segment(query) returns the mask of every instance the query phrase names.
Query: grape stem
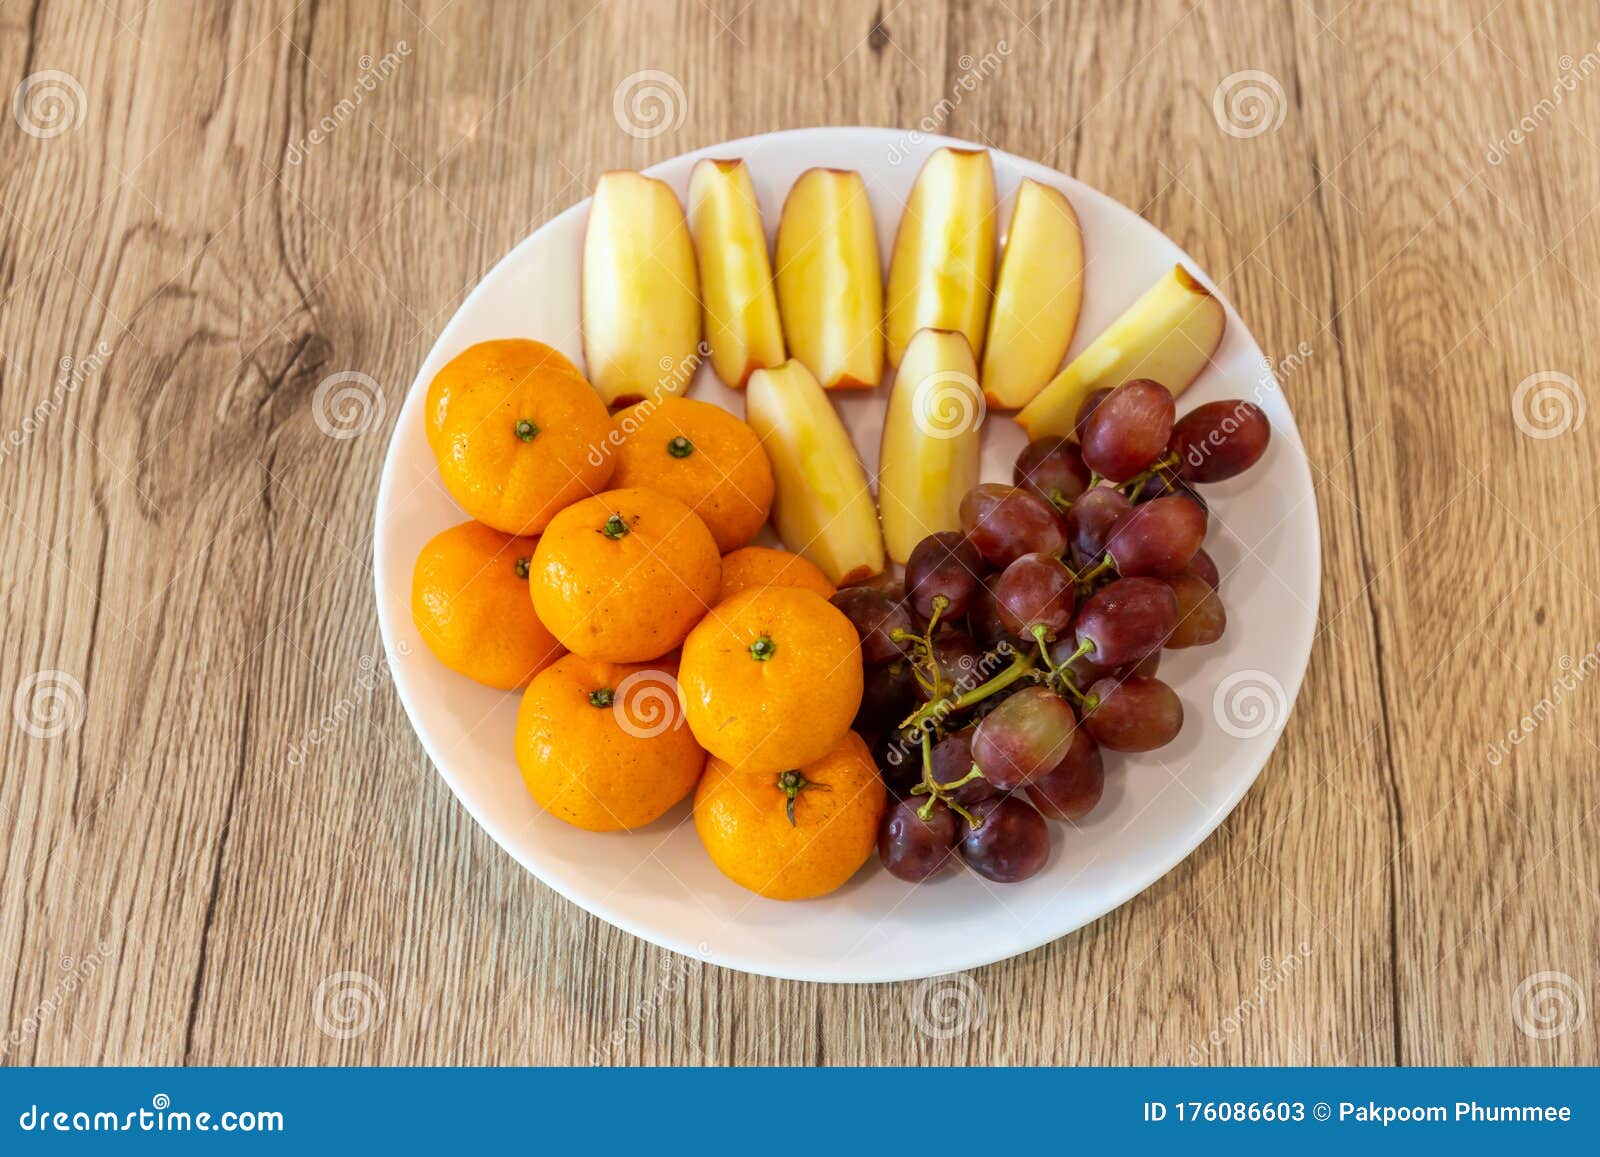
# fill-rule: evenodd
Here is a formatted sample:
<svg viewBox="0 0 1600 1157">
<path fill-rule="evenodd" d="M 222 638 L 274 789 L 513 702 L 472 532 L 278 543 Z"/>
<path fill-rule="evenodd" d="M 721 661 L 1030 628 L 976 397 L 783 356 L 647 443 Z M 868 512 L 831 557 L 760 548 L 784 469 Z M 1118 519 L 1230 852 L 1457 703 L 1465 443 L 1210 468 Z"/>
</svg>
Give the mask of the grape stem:
<svg viewBox="0 0 1600 1157">
<path fill-rule="evenodd" d="M 1115 561 L 1108 552 L 1099 562 L 1080 575 L 1075 576 L 1075 582 L 1080 586 L 1091 583 L 1102 574 L 1110 570 L 1115 566 Z"/>
<path fill-rule="evenodd" d="M 1076 679 L 1069 669 L 1071 664 L 1079 658 L 1085 656 L 1096 648 L 1092 639 L 1082 639 L 1071 657 L 1064 661 L 1054 670 L 1060 677 L 1060 686 L 1076 699 L 1081 706 L 1087 701 L 1085 696 L 1076 685 Z"/>
<path fill-rule="evenodd" d="M 927 723 L 975 705 L 991 695 L 1003 690 L 1034 672 L 1036 663 L 1027 652 L 1018 651 L 1009 667 L 989 680 L 955 697 L 946 696 L 929 702 L 901 723 L 902 729 L 925 729 Z"/>
<path fill-rule="evenodd" d="M 1131 501 L 1136 502 L 1148 482 L 1165 470 L 1177 465 L 1180 459 L 1177 451 L 1172 451 L 1126 482 L 1121 485 Z"/>
<path fill-rule="evenodd" d="M 925 821 L 931 819 L 935 804 L 941 800 L 967 822 L 971 828 L 976 829 L 982 826 L 983 820 L 975 816 L 952 798 L 951 792 L 975 778 L 982 778 L 982 774 L 975 762 L 968 774 L 959 780 L 948 784 L 940 784 L 933 778 L 931 760 L 931 739 L 925 731 L 922 737 L 923 771 L 923 782 L 910 790 L 913 795 L 928 795 L 929 799 L 917 810 L 918 817 Z"/>
</svg>

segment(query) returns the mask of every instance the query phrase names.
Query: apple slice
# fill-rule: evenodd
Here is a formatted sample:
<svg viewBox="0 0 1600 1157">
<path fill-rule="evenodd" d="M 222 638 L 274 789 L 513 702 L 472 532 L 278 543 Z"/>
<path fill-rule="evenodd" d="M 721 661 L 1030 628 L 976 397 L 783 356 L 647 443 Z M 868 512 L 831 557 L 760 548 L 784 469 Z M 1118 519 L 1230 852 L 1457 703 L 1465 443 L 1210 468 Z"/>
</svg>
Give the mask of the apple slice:
<svg viewBox="0 0 1600 1157">
<path fill-rule="evenodd" d="M 955 331 L 918 330 L 909 343 L 897 371 L 886 415 L 880 454 L 878 497 L 887 552 L 894 561 L 905 563 L 918 543 L 930 534 L 960 528 L 959 506 L 964 495 L 980 481 L 980 430 L 985 411 L 975 360 L 965 336 Z"/>
<path fill-rule="evenodd" d="M 1147 291 L 1054 378 L 1015 418 L 1031 439 L 1072 433 L 1078 410 L 1085 396 L 1097 388 L 1113 388 L 1135 378 L 1150 378 L 1164 385 L 1176 396 L 1182 393 L 1209 363 L 1210 356 L 1220 344 L 1225 326 L 1225 311 L 1221 303 L 1180 264 Z"/>
<path fill-rule="evenodd" d="M 663 182 L 628 170 L 602 173 L 592 199 L 584 243 L 581 290 L 582 337 L 589 381 L 610 406 L 681 393 L 689 386 L 700 358 L 701 312 L 695 254 L 683 210 L 672 188 Z"/>
<path fill-rule="evenodd" d="M 802 173 L 789 192 L 781 214 L 776 241 L 776 284 L 783 330 L 791 355 L 804 363 L 826 389 L 873 389 L 880 381 L 883 368 L 883 284 L 874 219 L 865 183 L 858 172 L 816 168 Z"/>
<path fill-rule="evenodd" d="M 943 147 L 931 154 L 918 176 L 900 222 L 889 270 L 885 325 L 890 365 L 898 365 L 913 334 L 924 327 L 962 332 L 975 354 L 983 350 L 995 259 L 995 186 L 992 166 L 988 151 Z"/>
<path fill-rule="evenodd" d="M 1078 219 L 1067 197 L 1061 191 L 1027 178 L 1018 189 L 997 278 L 984 351 L 981 382 L 988 405 L 1013 410 L 1030 402 L 1058 371 L 1075 332 L 1083 296 L 1084 247 Z"/>
<path fill-rule="evenodd" d="M 828 397 L 810 371 L 795 358 L 779 367 L 758 370 L 748 379 L 746 420 L 759 436 L 773 466 L 776 485 L 773 520 L 785 547 L 815 563 L 835 585 L 844 586 L 881 573 L 885 563 L 882 539 L 870 486 L 851 439 Z"/>
<path fill-rule="evenodd" d="M 742 388 L 754 369 L 779 365 L 787 359 L 758 199 L 747 167 L 742 160 L 704 159 L 696 164 L 690 180 L 688 217 L 698 262 L 705 330 L 713 368 L 725 385 Z"/>
</svg>

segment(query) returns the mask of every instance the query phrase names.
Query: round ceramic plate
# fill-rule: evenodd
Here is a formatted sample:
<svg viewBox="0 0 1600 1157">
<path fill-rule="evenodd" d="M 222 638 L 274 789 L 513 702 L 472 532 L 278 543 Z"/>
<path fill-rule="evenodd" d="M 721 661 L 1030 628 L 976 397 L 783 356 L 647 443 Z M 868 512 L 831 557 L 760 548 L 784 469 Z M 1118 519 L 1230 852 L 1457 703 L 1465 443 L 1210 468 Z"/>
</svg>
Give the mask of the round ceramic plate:
<svg viewBox="0 0 1600 1157">
<path fill-rule="evenodd" d="M 1319 532 L 1311 479 L 1295 423 L 1263 353 L 1230 306 L 1225 337 L 1210 367 L 1180 399 L 1179 412 L 1210 399 L 1248 396 L 1264 408 L 1275 430 L 1267 455 L 1249 474 L 1208 489 L 1213 515 L 1207 547 L 1220 567 L 1230 623 L 1219 645 L 1166 654 L 1161 671 L 1183 700 L 1186 724 L 1176 742 L 1148 756 L 1108 755 L 1107 789 L 1101 804 L 1083 823 L 1053 825 L 1054 847 L 1046 868 L 1026 883 L 1000 887 L 962 870 L 920 887 L 897 881 L 872 861 L 843 889 L 819 900 L 790 905 L 757 897 L 722 877 L 700 846 L 686 802 L 647 829 L 607 835 L 582 832 L 544 814 L 523 788 L 512 750 L 518 695 L 489 690 L 445 669 L 423 646 L 408 609 L 413 561 L 429 537 L 465 518 L 443 488 L 423 432 L 424 395 L 434 373 L 462 349 L 481 340 L 517 336 L 547 341 L 582 366 L 578 286 L 587 200 L 563 212 L 523 241 L 484 278 L 445 328 L 411 386 L 384 464 L 376 514 L 375 563 L 378 608 L 388 662 L 410 720 L 430 757 L 457 796 L 498 843 L 541 880 L 590 912 L 659 946 L 747 972 L 814 981 L 867 982 L 909 979 L 967 969 L 1025 952 L 1081 927 L 1138 894 L 1186 857 L 1237 804 L 1267 761 L 1300 687 L 1312 644 L 1319 593 Z M 902 206 L 924 157 L 940 145 L 978 146 L 881 129 L 805 129 L 734 141 L 669 160 L 649 170 L 686 198 L 691 168 L 700 157 L 742 157 L 749 163 L 771 241 L 785 193 L 804 170 L 817 166 L 860 170 L 870 189 L 885 270 Z M 1081 221 L 1087 260 L 1084 304 L 1070 358 L 1177 261 L 1209 280 L 1177 245 L 1132 211 L 1069 177 L 1014 156 L 992 150 L 1003 224 L 1022 177 L 1065 190 Z M 869 473 L 875 471 L 888 382 L 876 391 L 837 399 Z M 1007 415 L 993 413 L 984 426 L 983 478 L 1008 481 L 1024 436 Z M 706 364 L 690 393 L 744 415 L 743 398 L 717 382 Z"/>
</svg>

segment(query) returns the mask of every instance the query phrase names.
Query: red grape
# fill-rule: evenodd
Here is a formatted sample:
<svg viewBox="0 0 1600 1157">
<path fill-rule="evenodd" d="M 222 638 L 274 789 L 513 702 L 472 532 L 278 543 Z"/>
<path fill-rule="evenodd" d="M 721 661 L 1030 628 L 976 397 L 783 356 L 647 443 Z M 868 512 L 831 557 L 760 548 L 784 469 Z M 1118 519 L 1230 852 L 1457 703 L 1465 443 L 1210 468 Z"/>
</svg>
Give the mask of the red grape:
<svg viewBox="0 0 1600 1157">
<path fill-rule="evenodd" d="M 1007 630 L 1001 619 L 998 605 L 994 597 L 994 585 L 999 580 L 997 576 L 985 580 L 974 596 L 967 618 L 968 629 L 977 642 L 983 647 L 992 649 L 1003 643 L 1014 647 L 1018 642 Z"/>
<path fill-rule="evenodd" d="M 923 780 L 920 739 L 891 727 L 873 747 L 874 759 L 886 787 L 896 796 L 908 797 L 912 788 Z"/>
<path fill-rule="evenodd" d="M 961 527 L 972 544 L 992 566 L 1003 568 L 1022 555 L 1033 551 L 1058 554 L 1067 546 L 1063 521 L 1051 505 L 1027 490 L 995 483 L 984 483 L 970 490 L 960 504 Z"/>
<path fill-rule="evenodd" d="M 1073 632 L 1048 645 L 1052 662 L 1067 671 L 1078 688 L 1086 688 L 1101 678 L 1114 677 L 1120 680 L 1132 675 L 1154 675 L 1159 670 L 1161 651 L 1154 651 L 1135 663 L 1118 666 L 1105 666 L 1097 663 L 1086 654 L 1075 656 L 1080 641 Z"/>
<path fill-rule="evenodd" d="M 978 803 L 971 810 L 981 823 L 965 832 L 960 844 L 960 853 L 968 866 L 991 881 L 1004 883 L 1019 882 L 1037 873 L 1049 859 L 1050 837 L 1048 824 L 1033 807 L 1014 796 L 1004 796 Z"/>
<path fill-rule="evenodd" d="M 1220 575 L 1216 564 L 1204 549 L 1200 547 L 1182 573 L 1200 578 L 1204 581 L 1214 590 L 1218 590 L 1220 586 Z"/>
<path fill-rule="evenodd" d="M 1182 702 L 1167 684 L 1156 678 L 1144 676 L 1132 676 L 1120 682 L 1106 677 L 1093 685 L 1088 692 L 1095 705 L 1086 708 L 1084 722 L 1092 737 L 1104 748 L 1125 752 L 1140 752 L 1154 750 L 1171 742 L 1180 731 L 1183 720 Z"/>
<path fill-rule="evenodd" d="M 975 762 L 972 753 L 973 728 L 969 727 L 950 734 L 933 747 L 930 762 L 933 779 L 940 784 L 948 784 L 963 780 L 971 771 Z M 950 793 L 954 801 L 965 806 L 990 798 L 999 793 L 999 789 L 980 775 Z"/>
<path fill-rule="evenodd" d="M 909 661 L 898 659 L 888 663 L 865 667 L 863 697 L 852 727 L 859 732 L 870 734 L 896 725 L 910 713 L 915 704 L 916 682 Z"/>
<path fill-rule="evenodd" d="M 896 801 L 886 812 L 879 831 L 877 845 L 881 862 L 892 875 L 909 882 L 923 882 L 939 874 L 951 862 L 962 826 L 953 812 L 944 803 L 935 803 L 928 820 L 922 819 L 918 813 L 925 801 L 921 796 Z"/>
<path fill-rule="evenodd" d="M 939 674 L 940 687 L 935 690 L 938 695 L 958 695 L 982 683 L 987 678 L 985 653 L 969 635 L 961 630 L 940 630 L 932 639 L 932 657 Z"/>
<path fill-rule="evenodd" d="M 1026 794 L 1043 815 L 1052 819 L 1071 821 L 1085 817 L 1100 800 L 1105 782 L 1104 764 L 1097 745 L 1083 726 L 1074 731 L 1072 744 L 1063 760 L 1047 773 L 1026 786 Z"/>
<path fill-rule="evenodd" d="M 1061 437 L 1048 437 L 1030 442 L 1017 458 L 1014 468 L 1014 483 L 1029 490 L 1059 508 L 1064 508 L 1077 499 L 1089 485 L 1090 474 L 1077 443 Z"/>
<path fill-rule="evenodd" d="M 1134 379 L 1115 388 L 1090 415 L 1083 435 L 1082 452 L 1084 462 L 1099 475 L 1113 482 L 1124 482 L 1144 470 L 1165 452 L 1174 428 L 1175 403 L 1171 393 L 1164 385 L 1148 379 Z"/>
<path fill-rule="evenodd" d="M 1100 668 L 1115 668 L 1138 662 L 1165 646 L 1177 623 L 1178 601 L 1172 588 L 1164 580 L 1135 577 L 1116 580 L 1092 595 L 1079 611 L 1075 623 L 1076 637 L 1080 641 L 1094 644 L 1087 656 Z"/>
<path fill-rule="evenodd" d="M 1075 577 L 1068 567 L 1053 556 L 1035 553 L 1024 555 L 1009 565 L 999 577 L 993 591 L 1002 624 L 1010 634 L 1025 639 L 1033 638 L 1036 628 L 1043 631 L 1043 636 L 1048 642 L 1071 625 L 1075 606 Z"/>
<path fill-rule="evenodd" d="M 1086 433 L 1089 420 L 1092 415 L 1099 406 L 1112 391 L 1110 388 L 1100 388 L 1090 392 L 1083 400 L 1075 416 L 1074 429 L 1074 436 L 1081 445 Z"/>
<path fill-rule="evenodd" d="M 1263 411 L 1253 403 L 1241 399 L 1207 403 L 1190 412 L 1171 430 L 1170 448 L 1179 455 L 1177 470 L 1184 479 L 1202 483 L 1219 482 L 1238 475 L 1256 463 L 1266 451 L 1272 429 Z"/>
<path fill-rule="evenodd" d="M 863 662 L 869 666 L 889 662 L 902 656 L 906 648 L 892 639 L 892 632 L 897 630 L 912 634 L 913 622 L 905 607 L 883 592 L 863 587 L 851 587 L 837 592 L 830 601 L 849 618 L 860 636 Z"/>
<path fill-rule="evenodd" d="M 1106 549 L 1115 562 L 1119 574 L 1125 577 L 1148 575 L 1164 576 L 1181 573 L 1188 565 L 1203 540 L 1207 518 L 1197 505 L 1184 497 L 1161 497 L 1135 506 L 1115 523 L 1106 539 Z"/>
<path fill-rule="evenodd" d="M 941 596 L 947 601 L 941 617 L 947 620 L 965 615 L 978 588 L 983 571 L 983 561 L 976 548 L 957 531 L 946 531 L 927 536 L 914 548 L 906 564 L 905 589 L 912 609 L 925 620 L 932 618 L 935 598 Z"/>
<path fill-rule="evenodd" d="M 1075 559 L 1081 567 L 1096 562 L 1105 549 L 1106 539 L 1115 523 L 1132 509 L 1133 505 L 1125 495 L 1112 487 L 1097 487 L 1083 494 L 1067 513 L 1067 526 Z"/>
<path fill-rule="evenodd" d="M 1178 610 L 1176 626 L 1166 644 L 1168 648 L 1177 649 L 1214 643 L 1222 637 L 1226 627 L 1226 614 L 1224 606 L 1216 592 L 1200 577 L 1186 574 L 1171 577 L 1165 580 L 1176 597 Z"/>
<path fill-rule="evenodd" d="M 1002 791 L 1014 790 L 1047 771 L 1059 762 L 1069 745 L 1077 721 L 1071 708 L 1065 701 L 1045 687 L 1035 685 L 1016 692 L 983 718 L 974 731 L 971 744 L 974 761 L 992 785 Z"/>
</svg>

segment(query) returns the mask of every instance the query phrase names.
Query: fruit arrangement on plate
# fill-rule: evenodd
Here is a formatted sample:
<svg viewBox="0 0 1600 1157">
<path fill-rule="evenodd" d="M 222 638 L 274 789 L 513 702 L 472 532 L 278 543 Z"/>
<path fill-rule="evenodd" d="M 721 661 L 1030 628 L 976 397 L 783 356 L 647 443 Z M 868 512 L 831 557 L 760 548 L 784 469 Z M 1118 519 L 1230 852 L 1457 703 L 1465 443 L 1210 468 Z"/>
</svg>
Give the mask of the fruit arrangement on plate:
<svg viewBox="0 0 1600 1157">
<path fill-rule="evenodd" d="M 1002 237 L 988 152 L 941 147 L 926 162 L 905 205 L 885 277 L 866 186 L 858 172 L 811 168 L 788 190 L 771 251 L 749 170 L 737 159 L 698 162 L 685 207 L 668 184 L 631 171 L 604 174 L 591 201 L 579 284 L 585 369 L 532 338 L 480 342 L 459 353 L 428 384 L 424 425 L 443 485 L 470 519 L 429 540 L 414 565 L 411 611 L 422 640 L 444 665 L 483 684 L 523 693 L 512 743 L 527 791 L 548 815 L 591 832 L 626 831 L 654 823 L 692 795 L 695 831 L 718 870 L 757 895 L 792 901 L 834 892 L 877 854 L 893 876 L 921 883 L 956 862 L 997 883 L 1028 879 L 1049 859 L 1052 819 L 1071 826 L 1095 808 L 1106 780 L 1102 751 L 1146 752 L 1172 741 L 1183 724 L 1180 700 L 1156 674 L 1162 650 L 1214 643 L 1226 627 L 1217 569 L 1202 547 L 1211 513 L 1198 487 L 1238 475 L 1263 456 L 1272 430 L 1250 401 L 1212 402 L 1178 418 L 1175 400 L 1207 365 L 1226 324 L 1223 306 L 1182 266 L 1174 267 L 1066 365 L 1088 276 L 1077 215 L 1061 190 L 1024 179 Z M 831 395 L 877 390 L 891 369 L 876 487 L 868 477 Z M 983 424 L 1010 409 L 1030 440 L 1006 483 L 979 479 Z M 685 396 L 701 360 L 745 399 L 745 417 Z M 770 523 L 785 550 L 756 543 Z"/>
</svg>

